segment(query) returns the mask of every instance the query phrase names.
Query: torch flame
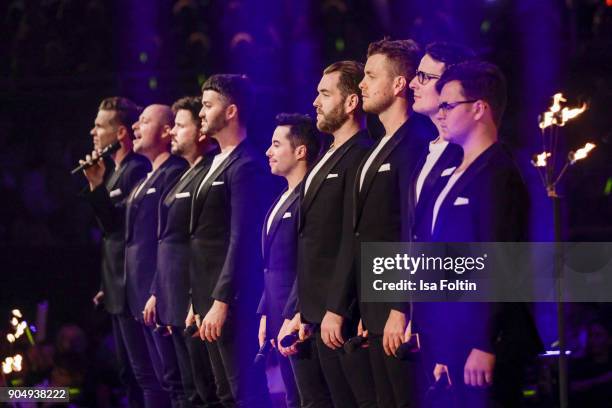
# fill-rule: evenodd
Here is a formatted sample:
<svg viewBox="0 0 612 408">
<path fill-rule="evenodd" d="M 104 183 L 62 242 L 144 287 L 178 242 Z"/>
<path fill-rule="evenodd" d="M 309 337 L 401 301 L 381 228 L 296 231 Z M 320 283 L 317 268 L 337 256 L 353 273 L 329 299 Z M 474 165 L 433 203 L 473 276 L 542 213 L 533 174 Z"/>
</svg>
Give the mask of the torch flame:
<svg viewBox="0 0 612 408">
<path fill-rule="evenodd" d="M 540 121 L 539 126 L 542 130 L 554 124 L 554 113 L 549 111 L 550 112 L 545 112 L 543 116 L 543 119 Z"/>
<path fill-rule="evenodd" d="M 19 322 L 17 318 L 15 317 L 13 317 L 10 322 L 13 327 L 14 325 L 14 327 L 18 326 Z"/>
<path fill-rule="evenodd" d="M 532 164 L 536 167 L 546 167 L 547 163 L 547 159 L 551 156 L 551 152 L 543 152 L 543 153 L 535 155 L 534 159 L 532 160 Z"/>
<path fill-rule="evenodd" d="M 16 338 L 12 333 L 8 333 L 10 334 L 6 334 L 8 335 L 6 336 L 9 343 L 14 343 L 16 339 Z"/>
<path fill-rule="evenodd" d="M 584 112 L 587 108 L 587 104 L 583 104 L 580 108 L 576 108 L 570 109 L 566 107 L 561 110 L 561 121 L 560 126 L 564 126 L 567 121 L 572 119 L 578 116 Z"/>
<path fill-rule="evenodd" d="M 13 309 L 12 312 L 12 314 L 14 317 L 21 318 L 23 317 L 22 314 L 19 309 Z"/>
<path fill-rule="evenodd" d="M 596 145 L 592 143 L 586 143 L 585 146 L 579 149 L 574 152 L 570 152 L 568 157 L 570 161 L 571 164 L 574 164 L 576 161 L 581 160 L 586 158 L 590 152 L 591 151 L 596 147 Z"/>
<path fill-rule="evenodd" d="M 562 93 L 558 93 L 554 95 L 553 96 L 553 103 L 550 108 L 550 112 L 555 113 L 560 111 L 561 109 L 560 102 L 567 102 L 567 100 L 563 97 Z"/>
</svg>

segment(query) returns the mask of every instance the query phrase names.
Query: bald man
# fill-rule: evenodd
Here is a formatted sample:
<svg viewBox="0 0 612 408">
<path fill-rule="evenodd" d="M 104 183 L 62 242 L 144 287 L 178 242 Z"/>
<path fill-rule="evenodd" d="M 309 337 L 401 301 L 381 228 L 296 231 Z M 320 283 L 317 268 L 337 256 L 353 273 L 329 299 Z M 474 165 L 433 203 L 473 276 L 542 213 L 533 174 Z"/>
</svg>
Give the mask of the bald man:
<svg viewBox="0 0 612 408">
<path fill-rule="evenodd" d="M 134 151 L 146 157 L 151 162 L 152 170 L 132 191 L 128 198 L 126 211 L 126 250 L 125 254 L 126 282 L 126 292 L 129 310 L 133 317 L 140 322 L 141 332 L 134 335 L 144 337 L 149 357 L 155 376 L 166 394 L 165 406 L 180 407 L 189 406 L 183 386 L 171 336 L 167 336 L 163 329 L 150 319 L 144 320 L 144 312 L 146 303 L 152 292 L 152 285 L 156 267 L 158 232 L 158 211 L 160 200 L 166 190 L 175 184 L 177 177 L 189 166 L 184 159 L 170 154 L 171 133 L 174 123 L 174 116 L 170 107 L 165 105 L 150 105 L 143 110 L 138 120 L 132 127 L 134 131 Z M 140 369 L 139 365 L 147 365 L 140 356 L 130 362 L 135 370 Z"/>
</svg>

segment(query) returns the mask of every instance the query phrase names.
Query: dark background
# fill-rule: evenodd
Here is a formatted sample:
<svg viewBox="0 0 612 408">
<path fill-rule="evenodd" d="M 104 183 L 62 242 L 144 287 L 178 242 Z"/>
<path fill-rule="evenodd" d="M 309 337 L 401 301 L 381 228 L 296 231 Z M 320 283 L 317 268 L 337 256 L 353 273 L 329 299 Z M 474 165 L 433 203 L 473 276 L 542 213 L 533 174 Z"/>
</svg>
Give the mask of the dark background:
<svg viewBox="0 0 612 408">
<path fill-rule="evenodd" d="M 510 98 L 500 137 L 513 148 L 532 194 L 532 239 L 552 240 L 552 213 L 537 174 L 529 164 L 532 154 L 541 152 L 541 140 L 536 117 L 549 107 L 552 94 L 562 90 L 572 107 L 586 101 L 590 110 L 561 130 L 559 157 L 591 140 L 598 145 L 590 158 L 571 168 L 561 188 L 563 203 L 564 240 L 610 240 L 612 236 L 612 114 L 612 0 L 467 0 L 393 1 L 345 0 L 308 1 L 276 0 L 178 0 L 6 0 L 0 1 L 0 266 L 0 323 L 17 306 L 33 321 L 37 301 L 49 300 L 49 342 L 62 324 L 75 323 L 83 328 L 91 340 L 103 335 L 108 325 L 103 312 L 94 312 L 90 300 L 98 288 L 100 233 L 86 204 L 76 197 L 84 183 L 83 176 L 70 177 L 69 171 L 92 146 L 90 132 L 101 98 L 116 95 L 127 96 L 143 106 L 154 102 L 170 104 L 184 95 L 198 95 L 201 83 L 214 72 L 247 73 L 257 86 L 257 106 L 248 129 L 264 152 L 274 126 L 274 114 L 285 110 L 313 114 L 312 102 L 323 67 L 342 58 L 364 61 L 368 43 L 387 35 L 395 39 L 411 37 L 423 45 L 438 40 L 460 42 L 473 48 L 480 56 L 500 65 L 508 77 Z M 551 305 L 538 305 L 538 322 L 547 345 L 556 340 L 554 310 Z M 570 330 L 578 336 L 589 315 L 599 313 L 599 305 L 581 305 L 569 309 Z"/>
</svg>

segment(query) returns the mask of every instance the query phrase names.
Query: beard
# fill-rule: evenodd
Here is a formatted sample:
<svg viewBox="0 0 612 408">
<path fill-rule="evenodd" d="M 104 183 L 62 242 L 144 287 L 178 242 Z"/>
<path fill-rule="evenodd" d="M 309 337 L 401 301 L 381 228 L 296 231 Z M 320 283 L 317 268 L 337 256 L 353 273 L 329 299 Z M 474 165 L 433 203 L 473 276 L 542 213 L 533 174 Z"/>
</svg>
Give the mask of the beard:
<svg viewBox="0 0 612 408">
<path fill-rule="evenodd" d="M 207 135 L 208 137 L 212 137 L 223 129 L 227 126 L 227 121 L 223 115 L 218 115 L 218 116 L 209 120 L 202 124 L 200 132 Z"/>
<path fill-rule="evenodd" d="M 323 117 L 320 122 L 317 123 L 317 128 L 322 132 L 331 134 L 337 130 L 348 120 L 349 116 L 343 109 L 343 102 L 339 104 L 327 114 L 323 114 Z"/>
</svg>

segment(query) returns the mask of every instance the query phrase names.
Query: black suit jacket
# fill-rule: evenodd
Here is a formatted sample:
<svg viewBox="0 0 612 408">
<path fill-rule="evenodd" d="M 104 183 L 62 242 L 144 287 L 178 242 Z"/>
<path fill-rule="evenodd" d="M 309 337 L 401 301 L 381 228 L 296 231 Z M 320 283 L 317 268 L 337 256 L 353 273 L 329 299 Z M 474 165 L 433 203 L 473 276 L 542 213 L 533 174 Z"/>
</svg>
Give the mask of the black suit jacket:
<svg viewBox="0 0 612 408">
<path fill-rule="evenodd" d="M 145 177 L 150 168 L 150 162 L 143 156 L 130 152 L 123 160 L 117 169 L 111 172 L 105 183 L 92 191 L 86 190 L 83 195 L 92 205 L 96 219 L 103 233 L 101 279 L 101 289 L 105 292 L 104 303 L 107 312 L 114 314 L 119 314 L 125 312 L 125 270 L 124 266 L 125 252 L 125 209 L 128 196 L 136 184 Z"/>
<path fill-rule="evenodd" d="M 192 291 L 192 302 L 196 313 L 203 315 L 207 313 L 215 299 L 230 305 L 232 311 L 255 314 L 263 287 L 262 260 L 260 235 L 264 217 L 274 196 L 276 183 L 272 178 L 266 164 L 262 160 L 263 154 L 255 151 L 248 141 L 242 141 L 205 182 L 206 173 L 202 173 L 193 198 L 190 226 L 191 237 L 190 242 L 191 261 L 190 266 L 190 279 Z"/>
<path fill-rule="evenodd" d="M 413 241 L 426 242 L 430 240 L 431 236 L 431 227 L 433 207 L 438 196 L 452 173 L 452 169 L 460 165 L 463 155 L 461 147 L 455 144 L 449 143 L 428 174 L 425 179 L 422 186 L 418 202 L 416 202 L 416 183 L 425 163 L 428 152 L 423 155 L 414 171 L 412 179 L 410 183 L 410 191 L 406 196 L 406 203 L 402 208 L 407 212 L 404 217 L 408 220 L 404 225 L 409 227 L 403 234 L 403 241 Z"/>
<path fill-rule="evenodd" d="M 264 265 L 264 289 L 257 312 L 267 316 L 267 327 L 270 334 L 278 333 L 284 317 L 288 317 L 284 309 L 291 310 L 295 308 L 294 304 L 287 305 L 289 296 L 296 278 L 297 244 L 298 221 L 299 217 L 298 211 L 301 185 L 297 185 L 276 213 L 270 227 L 269 232 L 266 232 L 268 222 L 272 209 L 276 206 L 278 199 L 272 204 L 265 219 L 262 230 L 262 250 Z"/>
<path fill-rule="evenodd" d="M 306 195 L 302 190 L 298 244 L 298 286 L 299 310 L 306 321 L 313 323 L 320 323 L 327 308 L 327 297 L 331 291 L 337 290 L 333 285 L 336 264 L 342 236 L 350 231 L 353 203 L 353 188 L 358 165 L 373 143 L 366 130 L 362 130 L 338 148 L 313 178 Z"/>
<path fill-rule="evenodd" d="M 152 284 L 156 269 L 157 256 L 158 214 L 160 198 L 187 166 L 187 162 L 182 158 L 171 155 L 150 177 L 145 179 L 134 188 L 128 199 L 126 211 L 126 258 L 125 262 L 127 298 L 130 311 L 134 317 L 141 319 L 144 307 L 151 294 Z"/>
<path fill-rule="evenodd" d="M 510 154 L 503 145 L 496 143 L 483 152 L 465 171 L 450 190 L 439 209 L 432 237 L 434 242 L 514 242 L 527 240 L 528 234 L 528 194 L 520 174 Z M 418 308 L 415 312 L 415 320 L 423 326 L 425 332 L 433 335 L 424 342 L 429 344 L 437 362 L 462 366 L 472 348 L 478 349 L 497 354 L 498 360 L 518 360 L 522 357 L 531 356 L 541 349 L 542 345 L 527 304 L 521 303 L 456 303 L 429 303 L 420 309 L 427 318 L 419 320 Z"/>
<path fill-rule="evenodd" d="M 421 126 L 419 121 L 410 117 L 396 132 L 380 150 L 367 170 L 361 189 L 359 187 L 360 178 L 369 155 L 364 156 L 356 177 L 353 194 L 355 198 L 352 214 L 352 227 L 350 232 L 344 235 L 341 252 L 335 276 L 335 288 L 342 289 L 329 292 L 328 309 L 339 314 L 346 315 L 352 302 L 360 296 L 360 286 L 359 265 L 361 242 L 396 242 L 401 240 L 402 222 L 402 198 L 409 193 L 411 176 L 431 136 L 429 129 Z M 403 311 L 407 308 L 402 304 L 360 302 L 359 306 L 363 323 L 373 334 L 382 334 L 389 312 L 393 308 Z"/>
<path fill-rule="evenodd" d="M 158 228 L 157 266 L 151 292 L 156 296 L 156 309 L 159 323 L 166 325 L 182 326 L 189 309 L 190 301 L 189 258 L 189 226 L 191 210 L 192 197 L 198 177 L 202 172 L 207 172 L 217 149 L 201 159 L 194 167 L 185 171 L 172 187 L 165 193 L 160 202 Z"/>
</svg>

